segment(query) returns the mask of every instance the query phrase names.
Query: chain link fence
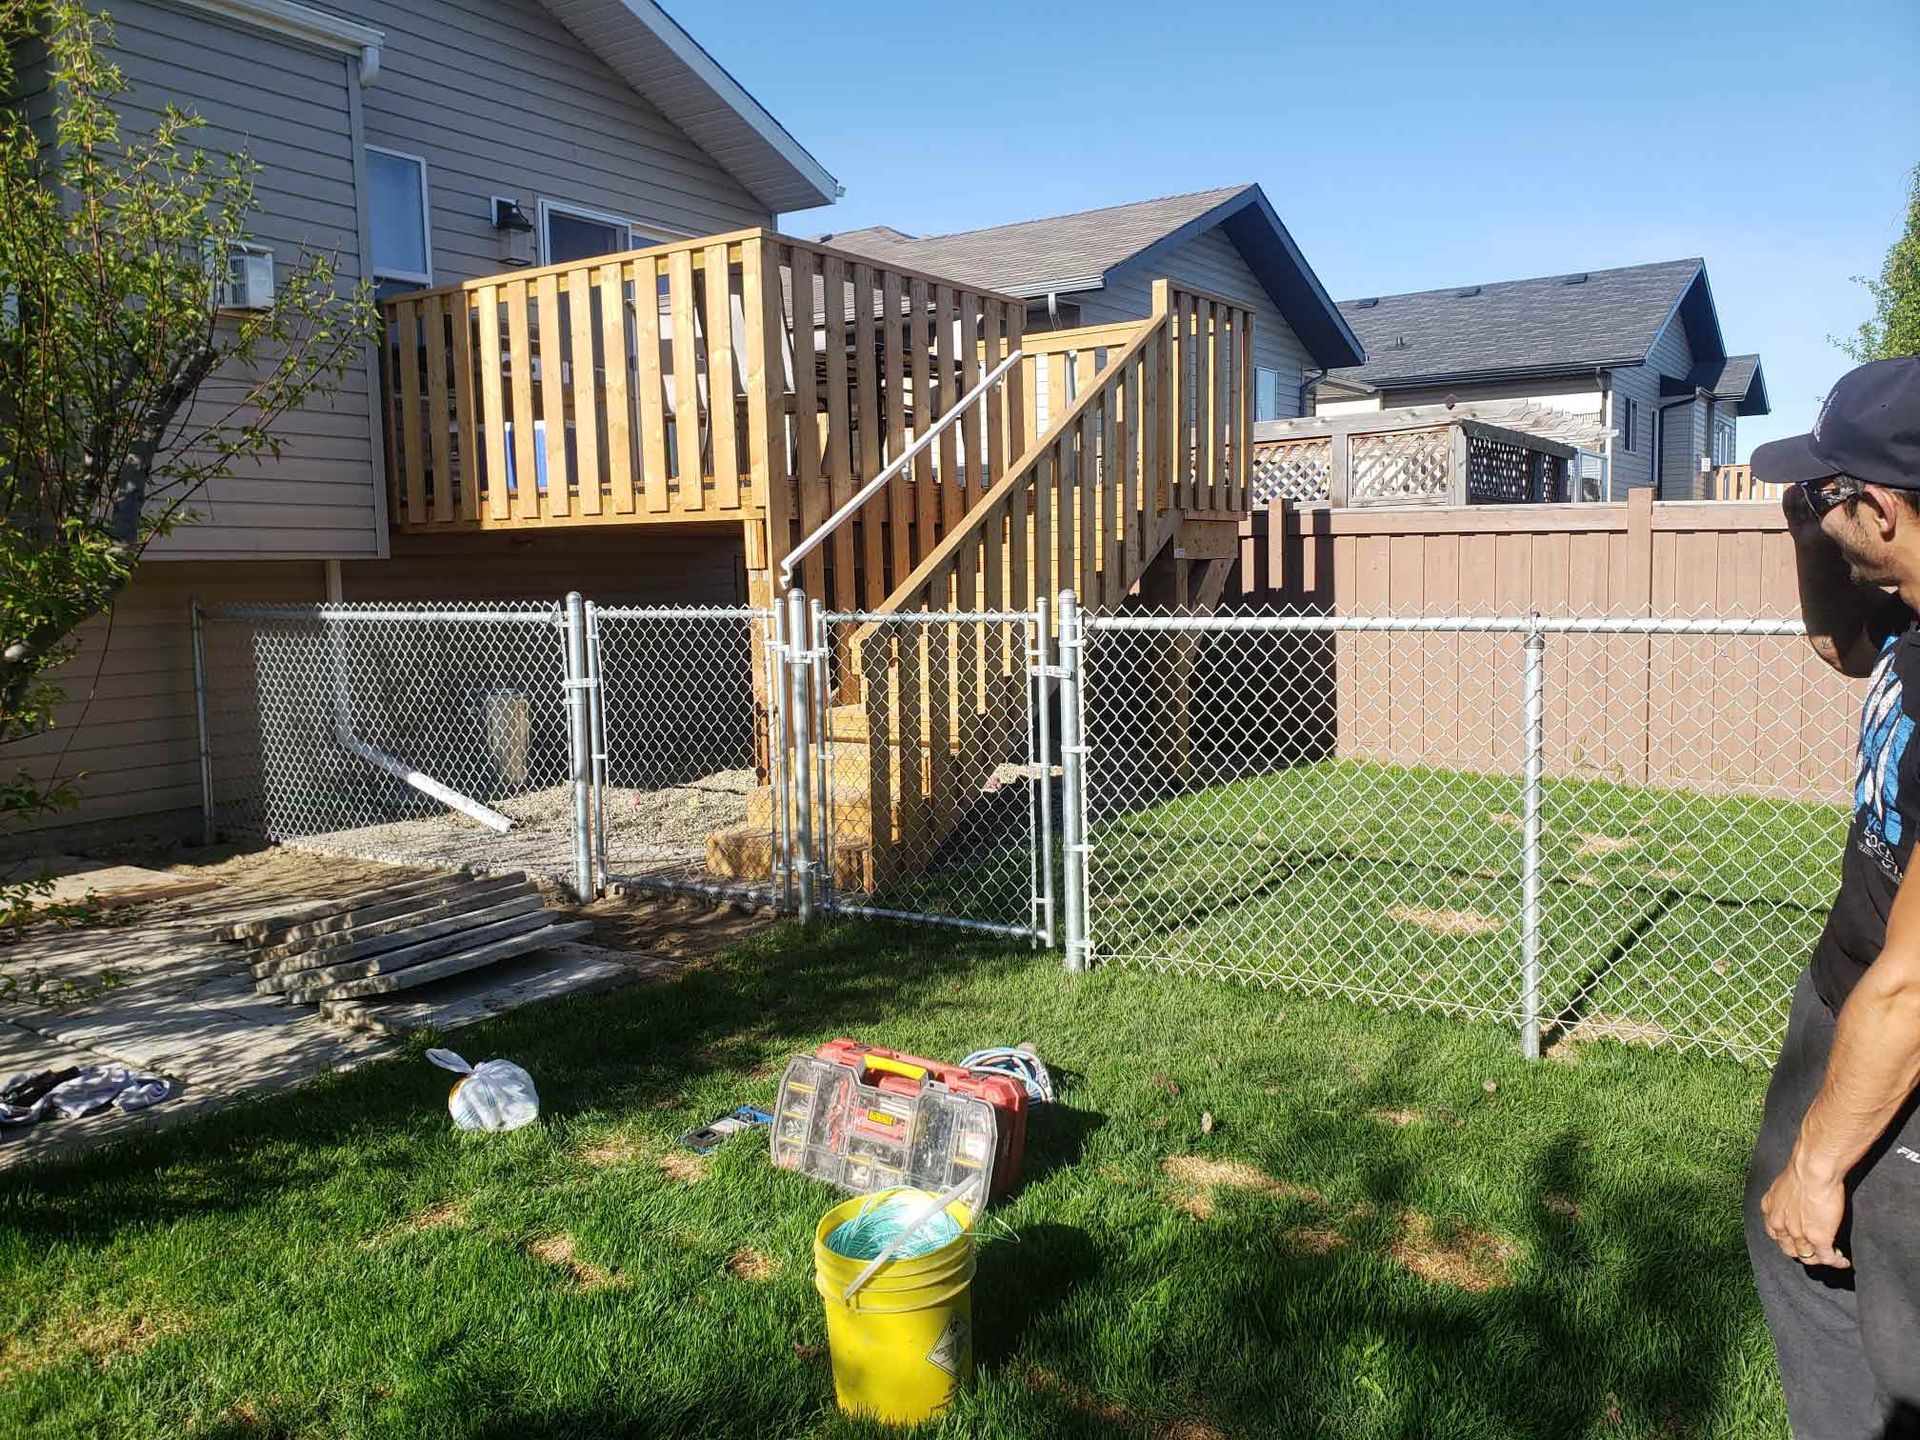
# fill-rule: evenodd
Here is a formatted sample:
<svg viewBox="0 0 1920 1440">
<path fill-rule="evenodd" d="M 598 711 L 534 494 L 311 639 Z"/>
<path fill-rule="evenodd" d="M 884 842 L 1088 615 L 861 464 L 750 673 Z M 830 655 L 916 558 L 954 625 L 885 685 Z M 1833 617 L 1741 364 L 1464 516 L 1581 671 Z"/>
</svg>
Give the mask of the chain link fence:
<svg viewBox="0 0 1920 1440">
<path fill-rule="evenodd" d="M 1852 716 L 1834 700 L 1795 623 L 1766 621 L 1125 615 L 1084 619 L 1085 946 L 1094 960 L 1204 974 L 1516 1024 L 1536 1047 L 1599 1036 L 1769 1058 L 1784 1022 L 1790 989 L 1825 920 L 1848 816 Z"/>
<path fill-rule="evenodd" d="M 410 606 L 340 605 L 226 605 L 198 613 L 209 828 L 224 836 L 268 840 L 400 864 L 511 870 L 558 879 L 571 873 L 573 818 L 564 617 L 558 605 Z"/>
</svg>

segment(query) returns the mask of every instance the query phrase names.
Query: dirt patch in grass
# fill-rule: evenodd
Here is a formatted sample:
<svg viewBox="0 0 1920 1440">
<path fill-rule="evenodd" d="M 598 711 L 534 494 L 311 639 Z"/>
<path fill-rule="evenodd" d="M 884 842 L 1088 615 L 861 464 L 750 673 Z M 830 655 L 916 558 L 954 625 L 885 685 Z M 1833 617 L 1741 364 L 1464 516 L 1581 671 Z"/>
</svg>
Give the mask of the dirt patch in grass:
<svg viewBox="0 0 1920 1440">
<path fill-rule="evenodd" d="M 649 959 L 697 960 L 721 952 L 769 928 L 777 920 L 771 913 L 687 897 L 665 896 L 637 889 L 616 893 L 578 911 L 596 924 L 591 942 L 629 951 Z"/>
<path fill-rule="evenodd" d="M 1521 818 L 1510 813 L 1504 812 L 1488 812 L 1488 818 L 1491 823 L 1504 827 L 1516 829 L 1522 828 L 1523 822 Z"/>
<path fill-rule="evenodd" d="M 1421 1112 L 1410 1109 L 1401 1108 L 1371 1111 L 1372 1118 L 1383 1123 L 1399 1128 L 1404 1128 L 1420 1121 L 1425 1117 Z"/>
<path fill-rule="evenodd" d="M 1434 934 L 1449 938 L 1470 938 L 1493 933 L 1505 928 L 1505 921 L 1470 910 L 1456 910 L 1414 906 L 1393 906 L 1387 912 L 1393 919 L 1418 926 Z"/>
<path fill-rule="evenodd" d="M 744 1246 L 735 1250 L 729 1257 L 727 1264 L 728 1272 L 736 1278 L 755 1283 L 763 1283 L 772 1279 L 779 1271 L 779 1263 L 765 1252 L 750 1246 Z"/>
<path fill-rule="evenodd" d="M 456 1201 L 444 1201 L 429 1207 L 408 1218 L 377 1233 L 366 1242 L 366 1248 L 377 1248 L 401 1237 L 435 1230 L 464 1227 L 468 1222 L 460 1203 Z"/>
<path fill-rule="evenodd" d="M 1194 1155 L 1168 1157 L 1162 1164 L 1162 1171 L 1179 1185 L 1171 1199 L 1175 1206 L 1202 1220 L 1212 1219 L 1216 1196 L 1219 1191 L 1244 1191 L 1279 1200 L 1299 1200 L 1321 1209 L 1328 1207 L 1326 1197 L 1316 1190 L 1278 1179 L 1245 1162 L 1233 1160 L 1216 1160 Z"/>
<path fill-rule="evenodd" d="M 48 1368 L 85 1360 L 104 1367 L 138 1355 L 157 1340 L 186 1329 L 185 1318 L 160 1306 L 118 1310 L 69 1310 L 12 1334 L 0 1335 L 0 1382 L 8 1382 Z"/>
<path fill-rule="evenodd" d="M 1289 1248 L 1312 1257 L 1322 1257 L 1346 1245 L 1345 1237 L 1338 1231 L 1328 1226 L 1304 1226 L 1292 1228 L 1284 1232 L 1282 1238 Z"/>
<path fill-rule="evenodd" d="M 1577 1063 L 1577 1048 L 1599 1040 L 1613 1040 L 1631 1044 L 1652 1046 L 1670 1042 L 1673 1038 L 1670 1032 L 1656 1022 L 1594 1011 L 1563 1030 L 1548 1050 L 1549 1057 L 1567 1063 Z"/>
<path fill-rule="evenodd" d="M 1597 832 L 1584 832 L 1580 837 L 1582 842 L 1573 853 L 1580 858 L 1595 858 L 1634 848 L 1639 842 L 1634 837 L 1612 836 Z"/>
<path fill-rule="evenodd" d="M 678 1183 L 689 1185 L 698 1184 L 708 1176 L 708 1161 L 706 1157 L 686 1151 L 672 1150 L 663 1155 L 659 1162 L 659 1168 L 667 1178 Z"/>
<path fill-rule="evenodd" d="M 1401 1214 L 1400 1234 L 1388 1249 L 1393 1258 L 1422 1280 L 1478 1293 L 1510 1284 L 1510 1267 L 1519 1254 L 1516 1247 L 1509 1241 L 1490 1232 L 1462 1227 L 1443 1241 L 1426 1215 L 1409 1209 Z"/>
<path fill-rule="evenodd" d="M 532 1257 L 566 1274 L 575 1288 L 592 1291 L 623 1284 L 624 1280 L 600 1266 L 578 1258 L 575 1239 L 565 1231 L 530 1243 L 526 1249 Z"/>
<path fill-rule="evenodd" d="M 643 1151 L 627 1136 L 613 1136 L 585 1146 L 576 1151 L 576 1158 L 586 1165 L 596 1168 L 608 1168 L 632 1163 L 641 1157 Z"/>
<path fill-rule="evenodd" d="M 1581 1215 L 1581 1207 L 1577 1202 L 1565 1195 L 1549 1192 L 1541 1196 L 1541 1205 L 1546 1211 L 1577 1222 Z"/>
</svg>

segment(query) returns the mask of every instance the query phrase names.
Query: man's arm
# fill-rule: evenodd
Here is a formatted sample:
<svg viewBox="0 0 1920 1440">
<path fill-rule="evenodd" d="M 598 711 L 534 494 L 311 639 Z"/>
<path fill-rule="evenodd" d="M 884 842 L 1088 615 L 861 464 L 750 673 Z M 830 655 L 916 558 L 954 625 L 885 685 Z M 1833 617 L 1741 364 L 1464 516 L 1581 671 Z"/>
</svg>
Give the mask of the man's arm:
<svg viewBox="0 0 1920 1440">
<path fill-rule="evenodd" d="M 1920 1080 L 1920 882 L 1910 870 L 1896 894 L 1883 950 L 1856 985 L 1840 1013 L 1824 1082 L 1804 1118 L 1789 1163 L 1762 1200 L 1767 1232 L 1792 1258 L 1845 1269 L 1849 1262 L 1833 1246 L 1845 1207 L 1845 1177 L 1887 1129 Z"/>
<path fill-rule="evenodd" d="M 1896 595 L 1852 580 L 1842 553 L 1821 528 L 1799 485 L 1788 486 L 1782 504 L 1795 549 L 1800 604 L 1810 643 L 1824 661 L 1843 674 L 1860 678 L 1870 674 L 1886 637 L 1906 627 L 1913 615 Z"/>
</svg>

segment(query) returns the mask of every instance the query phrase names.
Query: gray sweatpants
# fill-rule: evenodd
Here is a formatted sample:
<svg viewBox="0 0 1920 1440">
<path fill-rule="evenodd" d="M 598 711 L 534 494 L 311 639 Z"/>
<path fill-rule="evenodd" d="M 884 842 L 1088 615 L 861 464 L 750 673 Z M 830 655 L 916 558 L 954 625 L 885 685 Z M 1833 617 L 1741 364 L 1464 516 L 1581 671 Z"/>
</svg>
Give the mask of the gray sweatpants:
<svg viewBox="0 0 1920 1440">
<path fill-rule="evenodd" d="M 1850 1177 L 1848 1214 L 1838 1244 L 1853 1263 L 1850 1271 L 1804 1266 L 1786 1257 L 1765 1233 L 1760 1200 L 1786 1165 L 1802 1119 L 1824 1079 L 1836 1021 L 1804 972 L 1795 988 L 1788 1029 L 1770 1085 L 1750 1170 L 1746 1195 L 1746 1237 L 1756 1282 L 1777 1354 L 1795 1440 L 1879 1440 L 1920 1435 L 1920 1121 L 1911 1102 Z"/>
</svg>

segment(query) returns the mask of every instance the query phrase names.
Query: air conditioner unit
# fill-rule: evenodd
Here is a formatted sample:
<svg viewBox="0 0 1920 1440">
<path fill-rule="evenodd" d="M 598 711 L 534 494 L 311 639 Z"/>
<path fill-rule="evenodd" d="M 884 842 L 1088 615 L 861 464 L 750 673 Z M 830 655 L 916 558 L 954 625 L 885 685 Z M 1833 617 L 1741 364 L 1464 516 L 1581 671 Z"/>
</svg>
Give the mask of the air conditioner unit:
<svg viewBox="0 0 1920 1440">
<path fill-rule="evenodd" d="M 217 308 L 224 310 L 261 310 L 272 308 L 275 291 L 273 252 L 260 247 L 237 245 L 229 249 L 225 274 L 218 287 Z"/>
</svg>

